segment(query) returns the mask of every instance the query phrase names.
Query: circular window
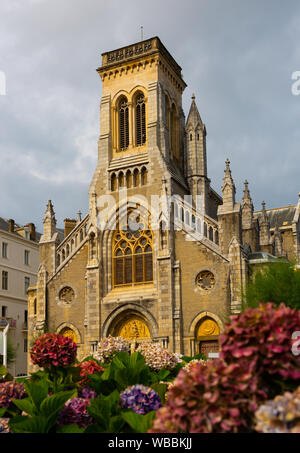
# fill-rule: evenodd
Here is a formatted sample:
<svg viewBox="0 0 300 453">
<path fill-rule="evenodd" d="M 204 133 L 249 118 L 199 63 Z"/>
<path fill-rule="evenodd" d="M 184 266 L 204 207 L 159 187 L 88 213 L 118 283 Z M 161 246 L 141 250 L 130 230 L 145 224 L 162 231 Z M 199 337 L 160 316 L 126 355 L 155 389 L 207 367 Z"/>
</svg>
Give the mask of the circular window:
<svg viewBox="0 0 300 453">
<path fill-rule="evenodd" d="M 214 275 L 212 272 L 208 271 L 203 271 L 199 273 L 196 278 L 196 284 L 199 289 L 206 291 L 208 291 L 214 288 L 216 280 Z"/>
<path fill-rule="evenodd" d="M 68 305 L 70 305 L 73 301 L 75 297 L 75 295 L 74 290 L 70 287 L 65 287 L 61 289 L 59 293 L 59 300 L 65 304 Z"/>
</svg>

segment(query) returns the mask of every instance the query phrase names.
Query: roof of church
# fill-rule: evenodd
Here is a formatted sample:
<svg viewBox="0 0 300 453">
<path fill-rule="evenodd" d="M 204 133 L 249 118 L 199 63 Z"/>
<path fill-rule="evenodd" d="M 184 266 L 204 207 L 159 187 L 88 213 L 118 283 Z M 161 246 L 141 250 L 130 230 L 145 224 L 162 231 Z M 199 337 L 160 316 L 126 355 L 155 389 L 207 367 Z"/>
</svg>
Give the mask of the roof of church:
<svg viewBox="0 0 300 453">
<path fill-rule="evenodd" d="M 291 206 L 283 207 L 280 208 L 266 209 L 266 212 L 268 216 L 270 224 L 270 228 L 275 228 L 276 220 L 277 218 L 278 226 L 279 227 L 283 227 L 292 225 L 292 224 L 296 209 L 295 205 Z M 256 211 L 255 213 L 254 211 L 254 216 L 259 219 L 262 215 L 262 211 Z"/>
</svg>

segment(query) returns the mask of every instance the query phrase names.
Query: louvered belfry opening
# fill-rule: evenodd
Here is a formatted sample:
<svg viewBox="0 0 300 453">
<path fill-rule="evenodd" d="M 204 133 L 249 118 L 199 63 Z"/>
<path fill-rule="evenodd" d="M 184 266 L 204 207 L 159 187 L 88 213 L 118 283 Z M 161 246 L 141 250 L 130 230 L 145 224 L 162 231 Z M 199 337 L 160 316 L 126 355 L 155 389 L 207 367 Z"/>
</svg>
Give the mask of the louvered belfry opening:
<svg viewBox="0 0 300 453">
<path fill-rule="evenodd" d="M 150 226 L 139 216 L 135 216 L 134 224 L 130 222 L 130 216 L 126 226 L 119 229 L 114 233 L 113 244 L 113 286 L 117 287 L 122 286 L 138 284 L 149 283 L 153 281 L 153 235 Z"/>
<path fill-rule="evenodd" d="M 139 94 L 136 99 L 136 142 L 137 146 L 141 146 L 145 144 L 146 142 L 146 119 L 145 102 L 145 98 L 143 94 Z"/>
<path fill-rule="evenodd" d="M 119 105 L 119 146 L 121 150 L 123 149 L 127 149 L 129 145 L 129 111 L 128 102 L 126 97 L 122 97 L 120 100 Z"/>
</svg>

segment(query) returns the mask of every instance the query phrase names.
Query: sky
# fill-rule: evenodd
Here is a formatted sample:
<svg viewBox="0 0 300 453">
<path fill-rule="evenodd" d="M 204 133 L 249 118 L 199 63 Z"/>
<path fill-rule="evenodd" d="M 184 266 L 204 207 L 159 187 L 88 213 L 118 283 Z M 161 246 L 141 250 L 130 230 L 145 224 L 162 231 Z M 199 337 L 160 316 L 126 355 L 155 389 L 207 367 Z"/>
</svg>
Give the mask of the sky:
<svg viewBox="0 0 300 453">
<path fill-rule="evenodd" d="M 101 53 L 140 41 L 142 25 L 146 39 L 157 35 L 181 67 L 187 87 L 183 95 L 183 106 L 187 117 L 193 92 L 202 119 L 207 129 L 208 174 L 213 188 L 220 194 L 226 158 L 230 158 L 232 175 L 236 185 L 236 199 L 242 201 L 244 182 L 247 178 L 255 209 L 259 210 L 264 199 L 268 208 L 297 204 L 300 187 L 299 173 L 300 161 L 300 97 L 292 94 L 292 74 L 300 69 L 300 2 L 296 0 L 170 0 L 108 0 L 0 0 L 0 75 L 5 76 L 5 96 L 0 85 L 0 217 L 13 218 L 19 224 L 34 222 L 40 231 L 47 202 L 50 198 L 54 205 L 58 227 L 62 227 L 64 218 L 76 218 L 79 209 L 85 215 L 88 210 L 88 190 L 97 162 L 97 142 L 100 130 L 99 107 L 101 96 L 101 80 L 95 69 L 101 65 Z"/>
</svg>

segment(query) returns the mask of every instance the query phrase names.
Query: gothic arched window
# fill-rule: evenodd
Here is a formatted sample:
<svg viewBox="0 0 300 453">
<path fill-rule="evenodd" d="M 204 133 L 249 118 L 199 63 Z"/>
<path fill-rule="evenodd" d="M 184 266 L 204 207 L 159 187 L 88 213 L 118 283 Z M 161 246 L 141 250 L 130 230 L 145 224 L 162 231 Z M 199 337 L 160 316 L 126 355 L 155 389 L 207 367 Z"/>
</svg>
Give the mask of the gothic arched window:
<svg viewBox="0 0 300 453">
<path fill-rule="evenodd" d="M 120 150 L 128 148 L 129 144 L 129 110 L 127 98 L 124 96 L 120 99 L 118 108 L 119 122 L 119 146 Z"/>
<path fill-rule="evenodd" d="M 140 216 L 136 216 L 135 222 L 132 224 L 128 221 L 127 226 L 117 230 L 114 234 L 113 241 L 113 286 L 121 286 L 144 283 L 148 283 L 153 281 L 153 236 L 150 227 Z"/>
<path fill-rule="evenodd" d="M 135 106 L 136 124 L 136 145 L 139 146 L 144 145 L 146 142 L 146 113 L 145 98 L 144 96 L 141 92 L 136 98 Z"/>
</svg>

